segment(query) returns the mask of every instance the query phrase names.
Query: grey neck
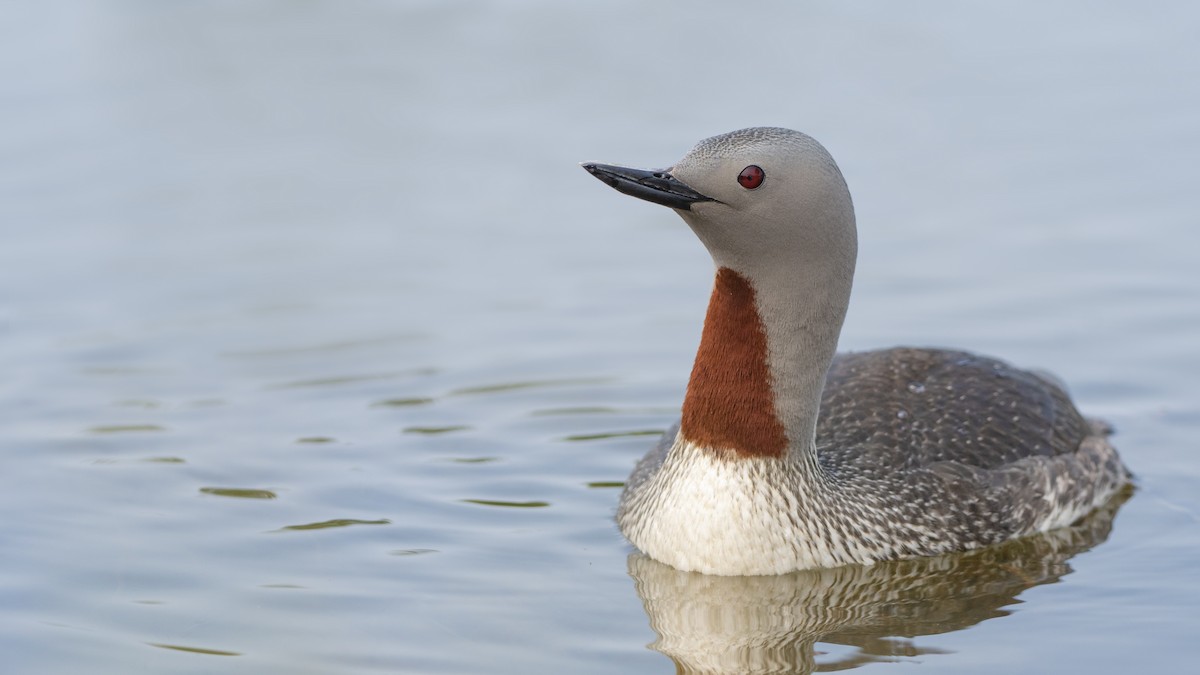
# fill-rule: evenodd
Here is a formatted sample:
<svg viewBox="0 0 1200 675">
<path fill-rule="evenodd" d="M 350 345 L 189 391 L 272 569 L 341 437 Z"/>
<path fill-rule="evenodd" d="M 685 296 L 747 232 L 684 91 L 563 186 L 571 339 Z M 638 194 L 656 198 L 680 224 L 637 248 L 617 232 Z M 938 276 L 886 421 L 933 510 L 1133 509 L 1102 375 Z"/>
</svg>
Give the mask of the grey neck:
<svg viewBox="0 0 1200 675">
<path fill-rule="evenodd" d="M 789 440 L 789 454 L 815 458 L 815 430 L 826 375 L 834 355 L 849 300 L 854 265 L 852 257 L 847 266 L 837 269 L 837 265 L 800 266 L 770 274 L 759 273 L 750 279 L 756 290 L 757 306 L 767 334 L 768 355 L 776 412 L 784 426 Z"/>
</svg>

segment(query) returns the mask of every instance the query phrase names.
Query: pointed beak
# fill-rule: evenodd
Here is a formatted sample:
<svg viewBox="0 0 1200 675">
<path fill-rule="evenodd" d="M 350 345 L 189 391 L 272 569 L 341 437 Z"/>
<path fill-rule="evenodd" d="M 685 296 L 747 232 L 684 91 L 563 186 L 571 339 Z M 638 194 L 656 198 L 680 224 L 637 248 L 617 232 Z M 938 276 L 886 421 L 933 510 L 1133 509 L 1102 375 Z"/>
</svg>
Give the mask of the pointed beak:
<svg viewBox="0 0 1200 675">
<path fill-rule="evenodd" d="M 646 170 L 594 163 L 584 163 L 580 165 L 592 175 L 622 193 L 675 209 L 690 210 L 694 203 L 709 201 L 717 201 L 698 192 L 678 180 L 667 170 Z"/>
</svg>

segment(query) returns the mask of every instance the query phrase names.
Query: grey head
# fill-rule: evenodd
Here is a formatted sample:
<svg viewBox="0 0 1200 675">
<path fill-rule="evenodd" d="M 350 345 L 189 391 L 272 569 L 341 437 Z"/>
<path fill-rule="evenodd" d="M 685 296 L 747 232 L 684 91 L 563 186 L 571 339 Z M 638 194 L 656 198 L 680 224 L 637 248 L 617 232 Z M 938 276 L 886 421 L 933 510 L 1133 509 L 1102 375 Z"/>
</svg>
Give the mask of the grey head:
<svg viewBox="0 0 1200 675">
<path fill-rule="evenodd" d="M 621 192 L 676 209 L 708 249 L 718 267 L 727 267 L 751 278 L 773 276 L 773 272 L 809 265 L 832 266 L 852 276 L 857 245 L 853 207 L 847 186 L 834 160 L 822 145 L 804 133 L 777 127 L 752 127 L 704 139 L 669 169 L 645 170 L 586 162 L 583 168 Z"/>
</svg>

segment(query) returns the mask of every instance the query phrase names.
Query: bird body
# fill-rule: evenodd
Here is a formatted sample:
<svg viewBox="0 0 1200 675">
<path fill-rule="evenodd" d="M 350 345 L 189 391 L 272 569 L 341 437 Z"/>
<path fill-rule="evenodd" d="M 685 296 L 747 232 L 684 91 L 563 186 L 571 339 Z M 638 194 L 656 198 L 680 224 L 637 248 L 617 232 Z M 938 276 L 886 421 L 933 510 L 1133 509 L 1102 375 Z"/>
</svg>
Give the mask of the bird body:
<svg viewBox="0 0 1200 675">
<path fill-rule="evenodd" d="M 616 522 L 631 543 L 651 557 L 680 569 L 723 575 L 771 574 L 971 549 L 1070 524 L 1107 501 L 1129 478 L 1102 424 L 1084 419 L 1057 381 L 1001 362 L 959 351 L 904 348 L 835 355 L 837 342 L 850 295 L 858 243 L 850 193 L 834 160 L 818 142 L 799 132 L 776 128 L 750 128 L 704 140 L 669 170 L 646 171 L 589 163 L 584 169 L 622 192 L 675 208 L 710 251 L 716 267 L 714 286 L 680 421 L 639 463 L 625 485 Z"/>
</svg>

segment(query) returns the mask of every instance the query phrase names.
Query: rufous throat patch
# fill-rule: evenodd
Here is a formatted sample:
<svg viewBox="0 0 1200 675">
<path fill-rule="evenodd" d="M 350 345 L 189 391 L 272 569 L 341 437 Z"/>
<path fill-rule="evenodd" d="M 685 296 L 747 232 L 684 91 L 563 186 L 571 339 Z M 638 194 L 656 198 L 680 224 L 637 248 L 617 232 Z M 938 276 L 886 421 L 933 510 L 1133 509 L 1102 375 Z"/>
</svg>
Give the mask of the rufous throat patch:
<svg viewBox="0 0 1200 675">
<path fill-rule="evenodd" d="M 682 436 L 692 443 L 718 450 L 731 450 L 741 457 L 784 457 L 788 443 L 785 430 L 776 413 L 772 388 L 765 329 L 756 305 L 754 288 L 747 279 L 731 269 L 723 267 L 718 269 L 697 355 L 684 400 L 681 427 Z"/>
</svg>

